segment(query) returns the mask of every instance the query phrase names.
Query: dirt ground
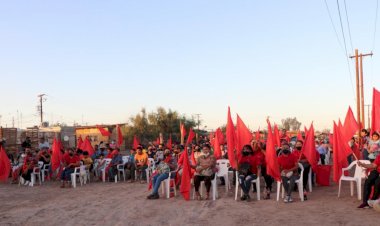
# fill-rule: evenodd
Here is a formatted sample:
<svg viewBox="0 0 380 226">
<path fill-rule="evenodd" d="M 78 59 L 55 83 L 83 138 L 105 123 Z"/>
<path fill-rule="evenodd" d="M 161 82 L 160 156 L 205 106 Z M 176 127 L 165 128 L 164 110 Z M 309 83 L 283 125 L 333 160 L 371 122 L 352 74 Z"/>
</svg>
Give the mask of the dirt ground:
<svg viewBox="0 0 380 226">
<path fill-rule="evenodd" d="M 219 186 L 220 198 L 215 201 L 184 201 L 180 195 L 168 200 L 163 198 L 153 201 L 145 199 L 148 194 L 146 184 L 132 183 L 107 183 L 95 182 L 82 187 L 61 189 L 58 182 L 48 182 L 40 186 L 26 187 L 8 184 L 0 184 L 0 225 L 148 225 L 283 225 L 351 225 L 355 226 L 362 225 L 380 225 L 379 221 L 380 213 L 372 209 L 360 210 L 356 208 L 360 203 L 356 198 L 349 195 L 349 186 L 344 185 L 341 199 L 337 198 L 337 186 L 323 187 L 315 187 L 308 197 L 308 201 L 302 202 L 296 197 L 294 203 L 288 204 L 274 201 L 275 193 L 272 194 L 272 200 L 253 201 L 249 203 L 234 200 L 234 194 L 231 190 L 227 195 L 223 187 Z"/>
</svg>

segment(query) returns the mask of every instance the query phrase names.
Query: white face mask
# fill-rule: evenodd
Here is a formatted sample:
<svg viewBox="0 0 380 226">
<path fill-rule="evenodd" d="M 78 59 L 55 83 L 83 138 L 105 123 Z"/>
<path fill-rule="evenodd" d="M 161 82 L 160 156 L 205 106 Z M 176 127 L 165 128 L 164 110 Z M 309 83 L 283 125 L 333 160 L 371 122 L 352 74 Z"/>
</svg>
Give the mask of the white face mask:
<svg viewBox="0 0 380 226">
<path fill-rule="evenodd" d="M 206 158 L 207 157 L 211 154 L 209 153 L 207 153 L 207 154 L 203 152 L 203 154 Z"/>
</svg>

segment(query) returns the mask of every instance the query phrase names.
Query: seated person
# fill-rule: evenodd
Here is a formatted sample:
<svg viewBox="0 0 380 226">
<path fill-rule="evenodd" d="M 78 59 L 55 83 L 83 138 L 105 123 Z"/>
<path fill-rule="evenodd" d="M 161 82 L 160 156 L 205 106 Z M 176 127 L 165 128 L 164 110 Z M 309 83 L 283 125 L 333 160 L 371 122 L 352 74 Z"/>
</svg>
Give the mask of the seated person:
<svg viewBox="0 0 380 226">
<path fill-rule="evenodd" d="M 102 171 L 104 170 L 105 166 L 105 162 L 106 162 L 103 154 L 102 153 L 99 155 L 99 159 L 98 161 L 95 169 L 96 173 L 99 177 L 100 178 L 102 178 Z"/>
<path fill-rule="evenodd" d="M 249 145 L 245 145 L 243 148 L 242 153 L 242 157 L 238 163 L 239 175 L 239 183 L 244 193 L 244 194 L 241 198 L 242 201 L 246 200 L 246 201 L 250 202 L 250 197 L 249 193 L 252 182 L 254 180 L 260 175 L 260 170 L 259 159 L 255 156 L 252 154 L 254 153 L 252 147 Z"/>
<path fill-rule="evenodd" d="M 89 155 L 88 151 L 84 151 L 83 154 L 83 159 L 82 157 L 83 164 L 87 167 L 85 168 L 91 171 L 93 167 L 93 161 L 91 157 Z"/>
<path fill-rule="evenodd" d="M 143 153 L 142 147 L 140 145 L 137 149 L 137 153 L 135 156 L 134 161 L 135 159 L 135 164 L 138 175 L 137 175 L 140 180 L 141 183 L 145 183 L 146 181 L 146 170 L 148 167 L 148 157 L 146 153 Z"/>
<path fill-rule="evenodd" d="M 365 181 L 364 185 L 363 194 L 363 203 L 357 208 L 368 208 L 374 204 L 379 197 L 380 191 L 380 176 L 379 178 L 380 172 L 380 155 L 378 155 L 372 164 L 365 164 L 359 161 L 357 163 L 358 166 L 363 167 L 367 169 L 371 169 L 372 170 Z M 371 199 L 370 201 L 370 195 L 373 187 L 374 191 L 372 198 Z"/>
<path fill-rule="evenodd" d="M 204 144 L 203 147 L 202 151 L 202 155 L 196 160 L 197 164 L 192 166 L 195 170 L 194 180 L 194 184 L 196 195 L 197 200 L 202 200 L 202 198 L 199 192 L 199 188 L 201 184 L 202 181 L 204 181 L 206 187 L 206 191 L 207 193 L 205 199 L 206 200 L 208 200 L 211 187 L 211 182 L 214 178 L 215 176 L 216 162 L 216 158 L 212 155 L 210 153 L 210 149 L 211 149 L 209 144 Z"/>
<path fill-rule="evenodd" d="M 45 164 L 43 165 L 50 164 L 51 158 L 50 153 L 49 155 L 48 150 L 47 148 L 43 148 L 40 152 L 38 156 L 38 161 L 41 161 Z"/>
<path fill-rule="evenodd" d="M 108 167 L 108 173 L 110 181 L 113 181 L 115 176 L 115 174 L 116 176 L 118 171 L 116 166 L 123 163 L 122 157 L 119 152 L 119 150 L 117 147 L 112 153 L 112 159 Z"/>
<path fill-rule="evenodd" d="M 291 154 L 293 155 L 295 159 L 301 163 L 304 168 L 303 177 L 304 200 L 307 200 L 307 194 L 306 190 L 308 183 L 309 177 L 309 173 L 311 169 L 311 166 L 308 161 L 305 155 L 303 154 L 302 153 L 303 142 L 302 140 L 298 140 L 295 145 L 295 148 Z M 319 153 L 319 152 L 317 151 L 315 152 L 318 157 Z M 300 170 L 297 171 L 300 173 Z M 316 158 L 319 159 L 319 158 L 320 157 Z"/>
<path fill-rule="evenodd" d="M 68 151 L 69 154 L 68 155 L 64 160 L 64 167 L 63 171 L 61 175 L 61 181 L 62 183 L 61 188 L 65 188 L 66 183 L 71 180 L 71 174 L 74 173 L 75 167 L 79 167 L 80 165 L 80 161 L 79 156 L 74 154 L 74 150 L 70 148 Z"/>
<path fill-rule="evenodd" d="M 24 163 L 22 167 L 21 174 L 21 180 L 20 182 L 25 185 L 29 185 L 29 184 L 31 181 L 31 175 L 33 172 L 34 167 L 38 166 L 37 165 L 37 162 L 32 153 L 30 149 L 26 149 L 26 156 L 24 160 Z"/>
<path fill-rule="evenodd" d="M 131 152 L 129 158 L 128 162 L 125 165 L 125 170 L 130 172 L 129 173 L 127 179 L 130 177 L 131 181 L 129 182 L 133 183 L 135 180 L 135 172 L 136 168 L 135 161 L 135 156 L 136 152 L 133 148 L 130 152 Z"/>
<path fill-rule="evenodd" d="M 164 154 L 165 158 L 164 160 L 160 162 L 156 169 L 156 174 L 153 178 L 152 181 L 153 189 L 152 194 L 147 197 L 149 199 L 159 199 L 159 188 L 161 184 L 161 182 L 167 179 L 168 179 L 169 175 L 170 172 L 175 170 L 177 166 L 176 167 L 176 162 L 172 155 L 171 156 L 170 150 L 166 149 Z M 171 173 L 171 178 L 175 178 L 175 173 Z"/>
<path fill-rule="evenodd" d="M 297 168 L 298 170 L 298 160 L 295 156 L 291 154 L 289 149 L 283 148 L 282 149 L 282 154 L 280 155 L 278 159 L 278 163 L 280 168 L 282 183 L 286 193 L 286 198 L 285 196 L 284 202 L 287 203 L 293 202 L 291 195 L 292 191 L 294 190 L 295 182 L 298 178 L 299 178 Z"/>
</svg>

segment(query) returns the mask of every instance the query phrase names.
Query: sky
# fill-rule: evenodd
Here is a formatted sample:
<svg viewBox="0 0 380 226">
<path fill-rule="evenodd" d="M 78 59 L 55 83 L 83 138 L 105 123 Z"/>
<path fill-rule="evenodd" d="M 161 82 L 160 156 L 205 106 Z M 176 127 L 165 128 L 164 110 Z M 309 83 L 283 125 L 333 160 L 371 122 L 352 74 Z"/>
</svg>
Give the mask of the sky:
<svg viewBox="0 0 380 226">
<path fill-rule="evenodd" d="M 251 0 L 229 1 L 225 0 L 159 1 L 127 1 L 74 0 L 56 1 L 0 1 L 0 125 L 10 127 L 14 118 L 15 127 L 24 127 L 39 124 L 39 119 L 36 109 L 39 94 L 47 94 L 44 104 L 45 119 L 51 123 L 62 122 L 66 123 L 103 124 L 124 123 L 144 107 L 150 112 L 160 106 L 177 111 L 189 117 L 199 114 L 204 128 L 211 130 L 226 124 L 228 105 L 235 119 L 236 112 L 252 130 L 265 127 L 267 116 L 273 122 L 281 124 L 281 119 L 294 116 L 306 126 L 313 122 L 317 129 L 331 128 L 333 120 L 343 119 L 349 106 L 355 107 L 355 60 L 347 59 L 336 0 L 326 0 L 331 16 L 331 20 L 324 0 L 255 1 Z M 364 58 L 365 105 L 372 102 L 372 87 L 380 88 L 380 55 L 377 51 L 380 46 L 380 22 L 376 20 L 377 0 L 356 1 L 346 0 L 347 18 L 343 1 L 339 0 L 347 53 L 351 56 L 356 48 L 363 53 L 373 52 L 375 56 Z"/>
</svg>

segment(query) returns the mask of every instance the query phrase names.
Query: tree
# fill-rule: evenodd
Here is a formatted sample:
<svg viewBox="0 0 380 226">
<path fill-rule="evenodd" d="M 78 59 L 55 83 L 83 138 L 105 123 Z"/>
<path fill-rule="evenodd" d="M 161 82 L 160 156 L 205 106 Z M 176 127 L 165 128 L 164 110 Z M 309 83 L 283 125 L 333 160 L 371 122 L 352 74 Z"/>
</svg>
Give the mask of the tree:
<svg viewBox="0 0 380 226">
<path fill-rule="evenodd" d="M 292 118 L 288 117 L 289 118 L 283 119 L 281 120 L 282 124 L 282 128 L 287 130 L 288 131 L 292 130 L 293 131 L 298 131 L 300 128 L 302 123 L 298 121 L 296 117 Z"/>
</svg>

